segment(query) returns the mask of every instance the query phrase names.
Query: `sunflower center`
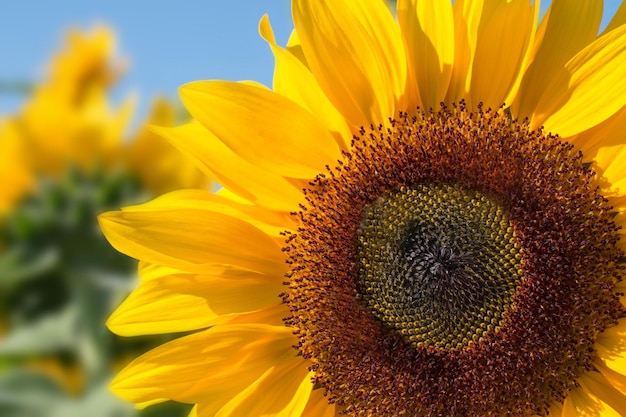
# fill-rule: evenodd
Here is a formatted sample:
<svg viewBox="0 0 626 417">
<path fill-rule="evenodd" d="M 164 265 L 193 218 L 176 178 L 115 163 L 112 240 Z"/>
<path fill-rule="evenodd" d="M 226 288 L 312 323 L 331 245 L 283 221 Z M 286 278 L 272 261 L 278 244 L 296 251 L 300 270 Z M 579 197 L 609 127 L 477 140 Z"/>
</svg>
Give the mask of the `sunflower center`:
<svg viewBox="0 0 626 417">
<path fill-rule="evenodd" d="M 373 314 L 386 325 L 399 332 L 416 346 L 426 345 L 435 347 L 454 348 L 479 340 L 484 333 L 500 325 L 504 313 L 511 303 L 512 296 L 521 279 L 520 252 L 505 210 L 494 201 L 478 192 L 469 190 L 457 185 L 437 184 L 421 184 L 409 189 L 405 188 L 380 198 L 366 208 L 363 223 L 358 233 L 359 291 L 362 301 Z"/>
<path fill-rule="evenodd" d="M 312 361 L 316 383 L 325 388 L 330 401 L 336 402 L 346 414 L 357 416 L 474 416 L 545 415 L 551 403 L 562 401 L 582 373 L 594 367 L 596 338 L 625 312 L 613 288 L 622 275 L 622 255 L 612 209 L 599 191 L 595 175 L 571 145 L 510 118 L 504 109 L 468 111 L 462 103 L 436 111 L 402 114 L 386 126 L 363 127 L 338 165 L 317 177 L 305 191 L 306 202 L 296 214 L 301 226 L 286 241 L 289 286 L 283 297 L 292 314 L 285 321 L 295 328 L 301 354 Z"/>
</svg>

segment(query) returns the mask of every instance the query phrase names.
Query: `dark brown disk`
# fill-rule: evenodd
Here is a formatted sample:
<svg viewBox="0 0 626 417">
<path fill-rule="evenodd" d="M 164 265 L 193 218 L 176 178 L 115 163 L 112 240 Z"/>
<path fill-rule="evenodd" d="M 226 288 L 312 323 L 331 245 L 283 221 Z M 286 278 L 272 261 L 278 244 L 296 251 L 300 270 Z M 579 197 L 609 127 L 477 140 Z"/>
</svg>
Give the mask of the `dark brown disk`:
<svg viewBox="0 0 626 417">
<path fill-rule="evenodd" d="M 418 111 L 414 118 L 402 113 L 387 129 L 372 127 L 354 138 L 352 151 L 334 168 L 316 178 L 305 191 L 306 203 L 297 214 L 302 226 L 288 238 L 285 248 L 289 262 L 288 288 L 283 297 L 292 312 L 286 323 L 294 327 L 300 342 L 297 347 L 313 364 L 317 383 L 326 389 L 329 400 L 341 406 L 349 416 L 510 416 L 545 415 L 551 403 L 563 400 L 582 372 L 591 369 L 596 356 L 594 345 L 598 334 L 614 324 L 623 311 L 613 286 L 622 274 L 617 229 L 612 220 L 611 209 L 595 185 L 595 177 L 571 146 L 540 130 L 530 131 L 526 122 L 512 121 L 502 109 L 471 112 L 460 105 L 434 112 Z M 420 184 L 452 184 L 487 195 L 506 209 L 520 247 L 522 278 L 499 325 L 463 347 L 451 349 L 425 345 L 417 346 L 380 321 L 362 301 L 359 279 L 360 264 L 357 238 L 367 208 L 382 196 Z"/>
</svg>

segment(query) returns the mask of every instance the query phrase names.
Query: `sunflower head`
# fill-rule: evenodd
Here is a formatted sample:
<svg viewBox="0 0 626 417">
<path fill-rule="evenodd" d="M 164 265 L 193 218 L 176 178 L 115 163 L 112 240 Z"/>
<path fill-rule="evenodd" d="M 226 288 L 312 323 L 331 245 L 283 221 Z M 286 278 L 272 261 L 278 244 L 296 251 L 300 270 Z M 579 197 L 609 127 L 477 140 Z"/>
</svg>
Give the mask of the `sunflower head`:
<svg viewBox="0 0 626 417">
<path fill-rule="evenodd" d="M 196 121 L 180 127 L 156 129 L 200 166 L 214 173 L 224 188 L 214 194 L 181 190 L 148 204 L 101 216 L 102 227 L 114 247 L 145 262 L 143 283 L 109 320 L 111 329 L 128 335 L 167 330 L 198 331 L 140 357 L 117 377 L 112 388 L 125 399 L 144 402 L 164 397 L 195 403 L 197 415 L 372 416 L 480 416 L 589 415 L 614 412 L 625 416 L 623 243 L 620 239 L 624 202 L 623 173 L 626 84 L 620 67 L 626 56 L 626 6 L 622 6 L 605 32 L 597 34 L 602 12 L 601 2 L 554 2 L 539 25 L 539 1 L 397 1 L 396 19 L 381 1 L 317 1 L 293 0 L 294 31 L 286 48 L 279 46 L 266 16 L 261 19 L 260 31 L 277 59 L 272 90 L 248 82 L 200 81 L 181 87 L 182 101 Z M 285 282 L 280 299 L 273 285 Z"/>
<path fill-rule="evenodd" d="M 298 213 L 302 226 L 288 241 L 290 287 L 284 298 L 293 313 L 287 323 L 296 327 L 303 355 L 314 363 L 317 382 L 329 391 L 331 398 L 355 415 L 407 413 L 411 415 L 504 415 L 509 410 L 526 410 L 536 414 L 545 413 L 553 401 L 562 401 L 580 374 L 593 368 L 595 336 L 616 322 L 624 312 L 613 285 L 622 276 L 621 251 L 611 208 L 598 192 L 592 173 L 572 146 L 512 119 L 502 109 L 470 111 L 461 106 L 401 116 L 387 128 L 363 129 L 339 167 L 317 178 L 306 191 L 308 205 Z"/>
</svg>

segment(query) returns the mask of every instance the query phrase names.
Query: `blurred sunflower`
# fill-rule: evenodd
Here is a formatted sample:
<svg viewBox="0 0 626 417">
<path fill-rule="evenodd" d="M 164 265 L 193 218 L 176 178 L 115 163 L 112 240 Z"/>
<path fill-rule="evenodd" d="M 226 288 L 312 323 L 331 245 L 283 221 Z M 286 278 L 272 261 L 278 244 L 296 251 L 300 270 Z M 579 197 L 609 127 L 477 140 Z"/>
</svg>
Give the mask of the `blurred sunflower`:
<svg viewBox="0 0 626 417">
<path fill-rule="evenodd" d="M 47 80 L 33 87 L 22 110 L 0 120 L 0 175 L 4 182 L 0 190 L 0 310 L 2 325 L 0 344 L 0 414 L 4 416 L 47 415 L 133 416 L 138 413 L 126 403 L 107 397 L 107 385 L 111 375 L 131 358 L 172 338 L 168 336 L 131 341 L 114 337 L 101 326 L 114 307 L 136 284 L 136 263 L 110 248 L 98 228 L 96 218 L 98 214 L 124 204 L 138 203 L 158 194 L 183 187 L 208 189 L 209 178 L 185 160 L 175 148 L 142 125 L 131 138 L 127 133 L 133 110 L 133 100 L 131 96 L 118 107 L 110 105 L 110 92 L 125 67 L 114 55 L 115 41 L 113 31 L 99 26 L 89 34 L 76 31 L 68 32 L 66 49 L 52 59 Z M 175 125 L 175 107 L 164 100 L 155 100 L 148 123 Z M 170 416 L 182 413 L 168 406 L 163 412 Z"/>
<path fill-rule="evenodd" d="M 196 332 L 163 345 L 134 360 L 112 383 L 113 392 L 127 400 L 147 404 L 168 399 L 196 404 L 192 416 L 353 416 L 626 415 L 626 324 L 623 273 L 624 178 L 626 111 L 626 7 L 623 3 L 606 29 L 598 35 L 603 10 L 601 1 L 576 2 L 555 0 L 538 25 L 539 1 L 397 1 L 397 22 L 381 0 L 313 1 L 293 0 L 292 11 L 295 29 L 285 49 L 277 45 L 267 17 L 261 19 L 260 31 L 276 57 L 273 91 L 249 82 L 199 81 L 181 87 L 182 101 L 196 121 L 177 127 L 154 128 L 224 186 L 218 193 L 188 190 L 167 194 L 150 202 L 99 217 L 106 238 L 120 251 L 140 260 L 140 285 L 109 319 L 108 326 L 116 333 L 127 336 L 187 331 Z"/>
</svg>

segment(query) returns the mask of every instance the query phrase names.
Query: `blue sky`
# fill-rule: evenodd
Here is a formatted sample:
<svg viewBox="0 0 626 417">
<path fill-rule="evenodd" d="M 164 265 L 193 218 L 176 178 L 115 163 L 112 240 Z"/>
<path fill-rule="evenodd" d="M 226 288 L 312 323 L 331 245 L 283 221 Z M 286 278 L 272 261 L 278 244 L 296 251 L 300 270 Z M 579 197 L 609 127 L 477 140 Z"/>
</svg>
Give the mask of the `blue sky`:
<svg viewBox="0 0 626 417">
<path fill-rule="evenodd" d="M 139 94 L 139 119 L 152 98 L 159 94 L 177 98 L 177 88 L 187 82 L 201 79 L 256 80 L 271 86 L 273 58 L 265 42 L 259 37 L 257 29 L 259 19 L 265 12 L 269 15 L 279 42 L 284 45 L 291 31 L 290 0 L 247 0 L 239 1 L 221 0 L 163 1 L 113 0 L 101 1 L 58 0 L 48 2 L 29 0 L 3 2 L 0 18 L 0 81 L 35 80 L 42 78 L 44 66 L 53 52 L 62 45 L 64 31 L 71 26 L 87 29 L 100 22 L 110 25 L 118 34 L 118 52 L 130 61 L 130 69 L 116 89 L 117 98 L 132 90 Z M 15 94 L 0 94 L 0 114 L 14 112 L 19 108 L 20 96 Z M 620 0 L 607 0 L 605 4 L 605 15 L 611 16 L 619 5 Z M 548 2 L 542 2 L 543 10 Z"/>
<path fill-rule="evenodd" d="M 289 0 L 255 0 L 233 1 L 226 0 L 160 1 L 107 0 L 101 1 L 58 0 L 53 2 L 21 0 L 2 3 L 0 15 L 0 81 L 37 80 L 43 76 L 45 65 L 51 56 L 63 43 L 63 34 L 68 27 L 90 28 L 97 23 L 105 23 L 114 28 L 118 37 L 118 53 L 130 61 L 130 68 L 116 89 L 117 97 L 131 90 L 138 93 L 140 110 L 145 108 L 153 96 L 160 94 L 177 98 L 177 88 L 186 82 L 202 79 L 223 79 L 234 80 L 253 79 L 271 86 L 273 67 L 273 57 L 266 43 L 258 34 L 258 22 L 264 13 L 268 13 L 278 41 L 285 44 L 292 29 Z M 0 115 L 18 110 L 21 100 L 18 94 L 0 94 Z"/>
</svg>

